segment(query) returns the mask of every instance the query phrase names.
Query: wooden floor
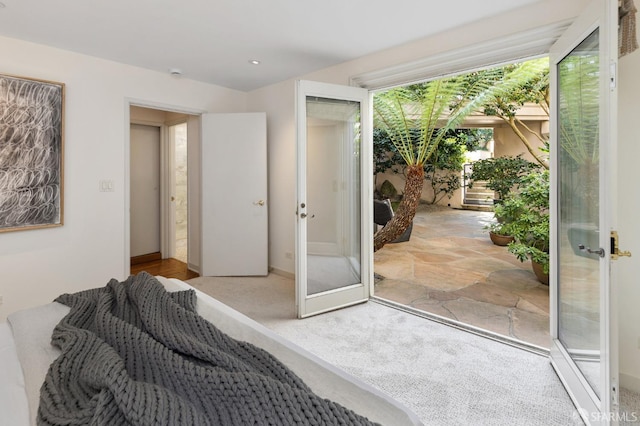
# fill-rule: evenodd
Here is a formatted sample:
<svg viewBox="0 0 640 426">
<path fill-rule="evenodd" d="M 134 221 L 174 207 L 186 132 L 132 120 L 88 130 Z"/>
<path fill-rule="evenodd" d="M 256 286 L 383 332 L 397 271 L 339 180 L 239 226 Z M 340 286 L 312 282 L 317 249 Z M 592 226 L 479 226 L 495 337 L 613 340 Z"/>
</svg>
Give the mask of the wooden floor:
<svg viewBox="0 0 640 426">
<path fill-rule="evenodd" d="M 131 265 L 131 274 L 136 274 L 142 271 L 145 271 L 152 275 L 158 275 L 170 278 L 176 278 L 182 280 L 186 280 L 200 276 L 198 274 L 192 271 L 188 270 L 187 265 L 185 263 L 175 259 L 164 259 Z"/>
</svg>

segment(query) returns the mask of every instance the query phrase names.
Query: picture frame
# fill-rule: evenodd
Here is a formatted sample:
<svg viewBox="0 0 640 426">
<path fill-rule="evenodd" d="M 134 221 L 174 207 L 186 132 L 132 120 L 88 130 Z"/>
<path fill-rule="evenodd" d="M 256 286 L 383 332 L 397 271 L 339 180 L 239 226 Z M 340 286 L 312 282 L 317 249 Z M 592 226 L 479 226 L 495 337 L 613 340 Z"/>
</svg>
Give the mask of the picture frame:
<svg viewBox="0 0 640 426">
<path fill-rule="evenodd" d="M 64 213 L 64 120 L 65 84 L 57 82 L 0 74 L 0 232 L 5 232 L 63 226 Z"/>
</svg>

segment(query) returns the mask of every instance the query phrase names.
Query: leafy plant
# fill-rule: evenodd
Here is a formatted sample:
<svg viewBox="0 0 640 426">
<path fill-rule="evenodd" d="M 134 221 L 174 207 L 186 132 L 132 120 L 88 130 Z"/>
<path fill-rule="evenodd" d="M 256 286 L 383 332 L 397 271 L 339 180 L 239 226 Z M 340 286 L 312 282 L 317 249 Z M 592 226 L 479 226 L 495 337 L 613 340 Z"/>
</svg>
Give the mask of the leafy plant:
<svg viewBox="0 0 640 426">
<path fill-rule="evenodd" d="M 511 193 L 500 205 L 496 206 L 496 214 L 508 217 L 509 221 L 504 224 L 503 229 L 515 238 L 515 242 L 509 244 L 508 249 L 513 254 L 521 261 L 530 259 L 540 264 L 546 274 L 549 270 L 549 173 L 546 169 L 542 171 L 534 171 L 523 177 L 519 191 Z"/>
<path fill-rule="evenodd" d="M 473 169 L 471 174 L 469 187 L 472 187 L 474 181 L 486 181 L 487 188 L 494 190 L 498 195 L 498 199 L 504 200 L 509 192 L 517 189 L 523 176 L 538 168 L 538 165 L 527 160 L 520 155 L 491 158 L 480 160 L 473 163 Z"/>
<path fill-rule="evenodd" d="M 491 223 L 485 226 L 484 229 L 486 229 L 491 232 L 498 235 L 505 236 L 511 236 L 508 230 L 508 228 L 504 222 L 491 222 Z"/>
<path fill-rule="evenodd" d="M 529 140 L 528 135 L 543 143 L 548 143 L 548 136 L 529 126 L 517 116 L 517 111 L 527 103 L 535 103 L 549 116 L 549 71 L 548 58 L 541 58 L 519 63 L 512 64 L 496 69 L 482 70 L 467 74 L 464 78 L 471 84 L 475 84 L 479 80 L 484 80 L 492 82 L 484 91 L 469 101 L 466 108 L 482 111 L 485 115 L 498 117 L 507 124 L 540 166 L 548 169 L 548 156 L 536 150 Z"/>
</svg>

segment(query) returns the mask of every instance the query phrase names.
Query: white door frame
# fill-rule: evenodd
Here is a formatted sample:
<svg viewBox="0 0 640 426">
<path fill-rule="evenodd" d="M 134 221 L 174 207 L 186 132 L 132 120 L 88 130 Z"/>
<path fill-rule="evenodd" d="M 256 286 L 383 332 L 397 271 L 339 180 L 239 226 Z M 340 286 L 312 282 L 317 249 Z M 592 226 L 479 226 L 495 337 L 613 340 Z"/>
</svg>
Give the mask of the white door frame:
<svg viewBox="0 0 640 426">
<path fill-rule="evenodd" d="M 131 147 L 130 130 L 130 125 L 135 124 L 158 125 L 158 123 L 151 124 L 136 120 L 132 123 L 131 119 L 130 108 L 134 106 L 198 116 L 206 112 L 202 110 L 188 109 L 181 107 L 132 98 L 124 98 L 124 126 L 125 130 L 124 139 L 124 180 L 123 184 L 124 198 L 124 254 L 123 265 L 124 277 L 129 276 L 131 272 L 130 261 L 130 257 L 131 253 L 130 248 L 131 230 L 130 215 L 130 193 L 131 175 L 130 170 L 131 164 L 130 151 Z M 161 187 L 163 181 L 166 189 L 166 183 L 161 174 Z M 166 200 L 166 193 L 163 193 L 161 188 L 161 196 Z M 165 221 L 167 214 L 167 210 L 161 207 L 164 212 Z M 162 234 L 161 237 L 161 250 L 167 250 L 162 245 Z M 161 173 L 166 173 L 163 166 Z M 166 231 L 166 226 L 161 226 L 162 229 Z M 161 148 L 161 159 L 163 154 Z M 161 222 L 163 215 L 161 211 Z M 160 123 L 161 127 L 165 123 Z M 164 239 L 166 242 L 166 233 Z"/>
</svg>

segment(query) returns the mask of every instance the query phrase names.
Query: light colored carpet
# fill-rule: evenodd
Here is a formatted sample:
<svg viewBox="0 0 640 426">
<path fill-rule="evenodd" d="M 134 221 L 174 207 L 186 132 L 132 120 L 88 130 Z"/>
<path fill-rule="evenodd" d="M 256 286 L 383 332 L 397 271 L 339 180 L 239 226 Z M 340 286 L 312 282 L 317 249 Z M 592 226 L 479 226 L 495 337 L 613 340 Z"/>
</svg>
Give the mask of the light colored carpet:
<svg viewBox="0 0 640 426">
<path fill-rule="evenodd" d="M 620 402 L 620 424 L 623 425 L 640 424 L 640 393 L 635 392 L 621 387 Z"/>
<path fill-rule="evenodd" d="M 339 288 L 358 283 L 360 282 L 360 278 L 353 268 L 348 258 L 343 256 L 330 256 L 308 255 L 307 262 L 307 290 L 310 295 Z"/>
<path fill-rule="evenodd" d="M 189 280 L 190 284 L 256 320 L 299 345 L 387 393 L 414 411 L 426 425 L 582 425 L 572 403 L 546 358 L 372 302 L 301 320 L 295 319 L 293 280 L 271 274 L 268 278 L 198 278 Z"/>
</svg>

